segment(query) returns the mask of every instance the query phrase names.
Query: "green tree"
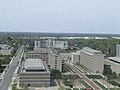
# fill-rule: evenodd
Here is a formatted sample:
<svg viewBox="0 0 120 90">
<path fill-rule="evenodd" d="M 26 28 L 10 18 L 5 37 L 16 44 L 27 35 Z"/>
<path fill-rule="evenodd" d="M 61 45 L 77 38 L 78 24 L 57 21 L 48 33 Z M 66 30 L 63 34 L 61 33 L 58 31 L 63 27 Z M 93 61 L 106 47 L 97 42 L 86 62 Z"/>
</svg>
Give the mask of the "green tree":
<svg viewBox="0 0 120 90">
<path fill-rule="evenodd" d="M 60 79 L 62 76 L 61 72 L 57 69 L 52 69 L 51 72 L 51 76 L 52 76 L 56 79 Z"/>
</svg>

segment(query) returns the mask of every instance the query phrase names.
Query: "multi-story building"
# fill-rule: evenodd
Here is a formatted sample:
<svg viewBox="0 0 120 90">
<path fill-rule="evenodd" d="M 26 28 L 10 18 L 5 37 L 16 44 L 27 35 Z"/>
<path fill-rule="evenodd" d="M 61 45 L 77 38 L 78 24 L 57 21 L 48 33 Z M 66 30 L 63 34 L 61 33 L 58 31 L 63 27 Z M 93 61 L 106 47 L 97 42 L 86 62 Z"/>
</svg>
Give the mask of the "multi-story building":
<svg viewBox="0 0 120 90">
<path fill-rule="evenodd" d="M 78 52 L 71 52 L 71 61 L 74 63 L 80 63 L 80 51 L 76 51 Z"/>
<path fill-rule="evenodd" d="M 62 71 L 62 58 L 61 54 L 59 54 L 57 50 L 51 50 L 50 57 L 50 69 L 57 69 L 61 71 Z"/>
<path fill-rule="evenodd" d="M 80 56 L 81 54 L 80 59 L 80 63 L 84 66 L 90 70 L 94 73 L 103 73 L 104 63 L 104 57 L 101 51 L 99 51 L 86 47 L 84 48 L 80 51 Z"/>
<path fill-rule="evenodd" d="M 116 46 L 116 57 L 120 57 L 120 45 L 118 43 Z"/>
<path fill-rule="evenodd" d="M 57 48 L 64 49 L 68 49 L 68 42 L 66 41 L 57 41 L 50 39 L 46 40 L 34 41 L 34 50 L 36 50 L 40 48 Z"/>
<path fill-rule="evenodd" d="M 53 41 L 53 47 L 56 48 L 64 49 L 68 49 L 68 42 L 66 41 Z"/>
<path fill-rule="evenodd" d="M 49 69 L 46 64 L 46 63 L 39 59 L 26 59 L 22 64 L 20 68 L 19 75 L 19 86 L 21 87 L 25 86 L 36 87 L 49 87 L 50 85 L 50 73 Z"/>
<path fill-rule="evenodd" d="M 61 69 L 62 65 L 62 59 L 61 54 L 58 53 L 57 50 L 48 48 L 39 48 L 39 49 L 32 51 L 27 52 L 25 56 L 26 59 L 41 59 L 46 62 L 48 66 L 52 69 L 57 69 L 61 71 L 62 67 Z"/>
<path fill-rule="evenodd" d="M 114 71 L 118 74 L 120 74 L 120 57 L 109 57 L 109 58 L 104 60 L 104 64 L 108 66 L 111 66 L 109 67 L 113 70 L 111 71 Z"/>
<path fill-rule="evenodd" d="M 12 51 L 13 51 L 13 47 L 11 47 L 8 45 L 4 44 L 0 44 L 0 54 L 5 55 L 11 55 Z"/>
<path fill-rule="evenodd" d="M 44 61 L 49 65 L 50 65 L 49 54 L 50 56 L 50 49 L 44 48 L 39 48 L 33 51 L 28 51 L 25 56 L 26 58 L 27 59 L 31 59 L 29 58 L 34 59 L 40 59 Z"/>
<path fill-rule="evenodd" d="M 34 50 L 38 49 L 39 48 L 47 48 L 48 45 L 47 40 L 42 40 L 38 41 L 34 41 Z"/>
</svg>

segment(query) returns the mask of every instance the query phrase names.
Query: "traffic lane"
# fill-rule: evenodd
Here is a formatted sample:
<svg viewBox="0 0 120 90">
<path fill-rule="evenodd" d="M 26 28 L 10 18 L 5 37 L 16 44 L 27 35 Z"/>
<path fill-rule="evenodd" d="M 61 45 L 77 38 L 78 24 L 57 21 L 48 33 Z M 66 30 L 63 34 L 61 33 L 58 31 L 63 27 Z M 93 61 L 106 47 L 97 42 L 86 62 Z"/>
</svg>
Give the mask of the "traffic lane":
<svg viewBox="0 0 120 90">
<path fill-rule="evenodd" d="M 96 90 L 102 90 L 97 86 L 95 85 L 97 84 L 95 84 L 88 78 L 77 69 L 72 65 L 67 63 L 66 64 L 70 67 L 77 73 L 86 81 Z"/>
</svg>

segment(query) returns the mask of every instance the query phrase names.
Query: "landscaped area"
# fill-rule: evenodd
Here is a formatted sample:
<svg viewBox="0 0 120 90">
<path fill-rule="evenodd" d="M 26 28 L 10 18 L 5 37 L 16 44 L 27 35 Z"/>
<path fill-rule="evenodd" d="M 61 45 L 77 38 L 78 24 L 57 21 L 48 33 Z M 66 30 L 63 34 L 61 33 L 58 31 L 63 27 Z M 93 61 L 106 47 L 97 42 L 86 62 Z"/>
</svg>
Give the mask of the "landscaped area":
<svg viewBox="0 0 120 90">
<path fill-rule="evenodd" d="M 93 80 L 95 84 L 96 84 L 103 90 L 109 90 L 107 88 L 100 84 L 97 80 Z"/>
</svg>

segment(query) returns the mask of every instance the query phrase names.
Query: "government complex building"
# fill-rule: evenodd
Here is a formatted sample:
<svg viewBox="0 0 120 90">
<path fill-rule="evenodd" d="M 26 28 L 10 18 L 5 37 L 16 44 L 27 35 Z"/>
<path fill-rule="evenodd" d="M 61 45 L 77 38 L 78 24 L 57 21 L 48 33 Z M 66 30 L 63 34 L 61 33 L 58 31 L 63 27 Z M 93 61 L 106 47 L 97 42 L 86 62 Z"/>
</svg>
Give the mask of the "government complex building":
<svg viewBox="0 0 120 90">
<path fill-rule="evenodd" d="M 40 48 L 57 48 L 64 49 L 68 49 L 68 42 L 66 41 L 58 41 L 50 39 L 46 40 L 39 40 L 34 42 L 34 50 Z"/>
<path fill-rule="evenodd" d="M 99 51 L 86 47 L 84 48 L 80 51 L 80 64 L 81 64 L 87 68 L 94 73 L 103 73 L 104 65 L 104 57 L 101 51 Z"/>
<path fill-rule="evenodd" d="M 46 62 L 49 68 L 50 66 L 50 69 L 57 69 L 61 71 L 62 71 L 62 57 L 60 53 L 55 49 L 51 48 L 41 48 L 37 46 L 34 46 L 34 50 L 32 51 L 30 51 L 26 52 L 25 57 L 25 59 L 41 59 L 41 60 Z M 35 42 L 36 44 L 36 41 Z"/>
<path fill-rule="evenodd" d="M 19 73 L 19 86 L 23 87 L 23 86 L 38 87 L 49 87 L 50 85 L 50 71 L 46 63 L 44 62 L 40 59 L 27 59 L 23 62 L 22 63 Z"/>
</svg>

